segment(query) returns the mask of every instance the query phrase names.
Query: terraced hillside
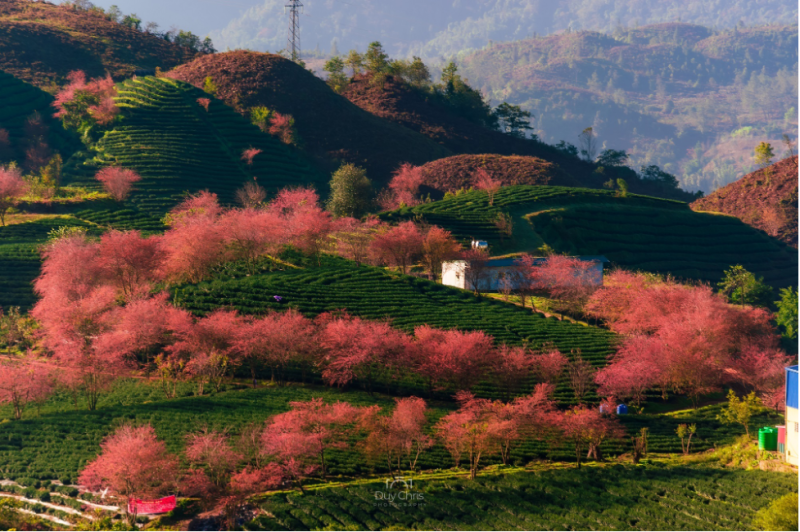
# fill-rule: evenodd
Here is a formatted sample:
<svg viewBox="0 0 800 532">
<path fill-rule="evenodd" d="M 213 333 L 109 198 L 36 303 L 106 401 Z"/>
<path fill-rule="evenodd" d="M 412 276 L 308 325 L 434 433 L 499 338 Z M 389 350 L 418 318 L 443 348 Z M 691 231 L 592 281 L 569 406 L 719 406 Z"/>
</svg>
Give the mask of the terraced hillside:
<svg viewBox="0 0 800 532">
<path fill-rule="evenodd" d="M 98 452 L 100 442 L 124 420 L 151 424 L 167 445 L 170 452 L 181 453 L 184 448 L 186 434 L 197 430 L 198 425 L 235 435 L 249 423 L 262 423 L 270 416 L 289 410 L 289 402 L 322 398 L 327 402 L 345 401 L 356 406 L 378 405 L 389 412 L 394 406 L 393 397 L 384 394 L 309 385 L 291 385 L 279 387 L 244 388 L 228 384 L 219 392 L 198 396 L 194 395 L 194 384 L 180 383 L 178 398 L 166 399 L 158 383 L 137 379 L 118 382 L 113 391 L 102 395 L 96 411 L 88 412 L 81 396 L 76 409 L 68 393 L 57 394 L 41 406 L 41 413 L 30 407 L 21 420 L 0 424 L 0 479 L 10 479 L 29 486 L 32 480 L 48 481 L 58 479 L 70 484 L 87 462 Z M 681 453 L 680 441 L 674 434 L 679 423 L 697 423 L 698 432 L 692 443 L 695 452 L 733 443 L 742 431 L 741 427 L 722 425 L 716 419 L 721 407 L 712 406 L 676 414 L 633 415 L 620 417 L 630 434 L 636 434 L 641 426 L 649 426 L 648 451 L 654 453 Z M 385 471 L 385 461 L 366 457 L 352 447 L 348 449 L 331 449 L 325 454 L 331 475 L 355 476 Z M 513 465 L 524 465 L 535 459 L 574 461 L 574 450 L 565 442 L 550 447 L 543 441 L 527 440 L 514 447 L 511 456 Z M 452 468 L 453 460 L 441 443 L 421 454 L 419 466 L 423 470 Z M 437 419 L 456 408 L 453 401 L 432 401 L 426 430 L 431 432 Z M 630 450 L 630 439 L 603 444 L 604 455 L 611 457 Z M 780 422 L 783 417 L 767 412 L 756 415 L 752 420 L 753 426 L 766 426 Z M 11 405 L 1 405 L 0 420 L 13 418 Z M 499 456 L 482 457 L 481 464 L 499 463 Z"/>
<path fill-rule="evenodd" d="M 797 251 L 785 244 L 729 216 L 693 212 L 686 203 L 634 195 L 619 198 L 611 191 L 541 186 L 516 186 L 502 189 L 490 207 L 486 193 L 475 191 L 442 200 L 383 214 L 386 220 L 398 220 L 419 215 L 429 222 L 446 228 L 462 239 L 478 238 L 488 240 L 494 254 L 517 252 L 532 252 L 545 243 L 560 252 L 587 255 L 604 255 L 617 265 L 627 268 L 672 274 L 680 278 L 716 282 L 729 265 L 739 264 L 764 278 L 774 288 L 797 285 Z M 504 240 L 494 223 L 501 212 L 510 214 L 514 223 L 513 236 Z"/>
<path fill-rule="evenodd" d="M 217 96 L 230 105 L 245 110 L 259 105 L 294 117 L 296 129 L 306 149 L 320 159 L 335 167 L 342 160 L 364 167 L 373 181 L 382 185 L 389 181 L 392 172 L 403 163 L 421 164 L 451 155 L 450 151 L 423 135 L 363 110 L 335 92 L 322 80 L 298 65 L 278 55 L 239 50 L 235 51 L 203 56 L 169 71 L 168 76 L 202 87 L 207 76 L 211 77 L 217 86 Z"/>
<path fill-rule="evenodd" d="M 27 83 L 4 71 L 0 70 L 0 128 L 9 131 L 9 146 L 0 145 L 0 164 L 13 160 L 22 163 L 25 159 L 25 151 L 27 147 L 24 143 L 25 127 L 27 120 L 38 114 L 42 122 L 48 129 L 47 141 L 51 148 L 61 153 L 65 159 L 79 146 L 78 139 L 65 131 L 59 122 L 51 118 L 53 110 L 51 106 L 53 99 L 51 95 L 33 85 Z"/>
<path fill-rule="evenodd" d="M 409 332 L 423 324 L 445 329 L 482 330 L 495 337 L 496 343 L 525 344 L 536 347 L 548 342 L 554 343 L 566 356 L 579 349 L 583 358 L 598 366 L 603 366 L 613 347 L 614 335 L 604 330 L 545 317 L 514 305 L 487 298 L 479 298 L 468 292 L 410 276 L 396 275 L 383 269 L 364 266 L 356 268 L 355 263 L 335 257 L 324 257 L 322 266 L 290 267 L 246 277 L 227 277 L 178 288 L 174 291 L 176 303 L 200 315 L 221 307 L 236 309 L 246 314 L 259 314 L 272 310 L 295 308 L 304 314 L 312 317 L 324 312 L 343 310 L 362 318 L 376 320 L 390 319 L 394 327 Z M 565 382 L 557 391 L 558 398 L 566 403 L 575 399 Z M 408 382 L 409 386 L 417 393 L 426 393 L 423 382 Z M 497 394 L 491 384 L 487 383 L 477 391 L 489 396 Z M 279 295 L 284 301 L 280 304 L 273 298 Z"/>
<path fill-rule="evenodd" d="M 64 226 L 77 227 L 85 227 L 95 234 L 99 233 L 91 224 L 69 217 L 53 217 L 30 222 L 0 227 L 0 308 L 7 308 L 11 306 L 20 306 L 24 311 L 33 306 L 36 300 L 32 287 L 32 282 L 39 274 L 41 263 L 39 247 L 46 242 L 49 231 Z"/>
<path fill-rule="evenodd" d="M 23 0 L 3 0 L 0 4 L 0 68 L 38 86 L 48 88 L 62 81 L 71 70 L 84 70 L 90 77 L 103 76 L 107 71 L 116 78 L 131 76 L 137 69 L 168 68 L 189 60 L 196 55 L 195 51 L 174 44 L 156 36 L 119 24 L 97 10 L 76 9 L 67 5 Z"/>
<path fill-rule="evenodd" d="M 582 470 L 552 470 L 480 477 L 476 480 L 457 479 L 415 478 L 409 493 L 399 489 L 388 489 L 382 482 L 362 483 L 300 493 L 274 494 L 264 499 L 260 506 L 269 513 L 260 516 L 246 526 L 246 530 L 314 530 L 337 529 L 370 530 L 747 530 L 757 510 L 768 505 L 782 494 L 797 489 L 793 475 L 758 471 L 725 470 L 702 467 L 636 467 L 616 465 Z M 395 502 L 387 500 L 394 494 Z"/>
<path fill-rule="evenodd" d="M 270 193 L 291 185 L 313 185 L 324 193 L 329 178 L 312 166 L 298 150 L 283 144 L 258 129 L 228 106 L 213 98 L 207 112 L 196 100 L 209 95 L 186 83 L 164 78 L 146 77 L 125 81 L 118 90 L 117 104 L 122 110 L 122 120 L 99 141 L 95 159 L 73 167 L 72 182 L 91 188 L 99 186 L 93 177 L 99 166 L 114 164 L 135 169 L 142 177 L 124 208 L 77 211 L 74 215 L 100 224 L 151 230 L 164 229 L 160 220 L 167 210 L 179 202 L 187 192 L 206 190 L 217 193 L 223 203 L 233 203 L 236 190 L 253 178 Z M 250 166 L 241 160 L 241 153 L 250 147 L 262 150 Z"/>
</svg>

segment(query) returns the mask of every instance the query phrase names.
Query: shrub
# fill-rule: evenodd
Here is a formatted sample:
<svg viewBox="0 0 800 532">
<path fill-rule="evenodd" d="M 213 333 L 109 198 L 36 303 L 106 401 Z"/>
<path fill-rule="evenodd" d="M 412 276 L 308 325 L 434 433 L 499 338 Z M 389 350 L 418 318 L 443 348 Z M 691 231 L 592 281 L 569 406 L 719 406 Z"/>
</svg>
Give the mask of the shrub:
<svg viewBox="0 0 800 532">
<path fill-rule="evenodd" d="M 798 493 L 789 493 L 775 500 L 768 506 L 758 511 L 753 520 L 753 528 L 757 530 L 767 530 L 786 531 L 798 529 Z"/>
</svg>

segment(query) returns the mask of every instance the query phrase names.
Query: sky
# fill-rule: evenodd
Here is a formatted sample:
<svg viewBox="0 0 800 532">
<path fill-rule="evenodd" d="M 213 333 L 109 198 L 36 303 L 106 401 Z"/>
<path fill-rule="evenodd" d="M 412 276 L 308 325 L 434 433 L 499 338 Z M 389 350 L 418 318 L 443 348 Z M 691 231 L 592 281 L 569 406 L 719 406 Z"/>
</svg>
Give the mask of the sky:
<svg viewBox="0 0 800 532">
<path fill-rule="evenodd" d="M 114 4 L 125 14 L 135 13 L 144 23 L 152 21 L 157 22 L 162 29 L 166 30 L 173 26 L 190 31 L 200 36 L 204 37 L 213 30 L 218 30 L 226 26 L 230 21 L 239 17 L 243 11 L 262 2 L 258 0 L 110 0 L 91 0 L 94 5 L 107 9 Z"/>
</svg>

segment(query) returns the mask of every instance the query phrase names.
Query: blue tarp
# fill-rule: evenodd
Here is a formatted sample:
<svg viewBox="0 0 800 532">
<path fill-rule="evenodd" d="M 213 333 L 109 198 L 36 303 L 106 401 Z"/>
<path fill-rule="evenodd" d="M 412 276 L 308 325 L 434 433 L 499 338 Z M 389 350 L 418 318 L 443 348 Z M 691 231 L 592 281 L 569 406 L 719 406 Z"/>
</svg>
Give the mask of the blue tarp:
<svg viewBox="0 0 800 532">
<path fill-rule="evenodd" d="M 790 408 L 798 409 L 798 404 L 799 400 L 798 397 L 799 393 L 798 384 L 798 365 L 786 367 L 786 406 Z"/>
</svg>

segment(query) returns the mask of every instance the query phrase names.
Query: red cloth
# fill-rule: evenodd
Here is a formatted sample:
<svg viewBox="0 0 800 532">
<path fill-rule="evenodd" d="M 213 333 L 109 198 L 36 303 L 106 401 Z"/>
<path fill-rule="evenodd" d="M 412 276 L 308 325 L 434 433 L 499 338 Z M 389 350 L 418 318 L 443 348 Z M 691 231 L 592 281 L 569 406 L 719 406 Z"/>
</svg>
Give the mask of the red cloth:
<svg viewBox="0 0 800 532">
<path fill-rule="evenodd" d="M 777 426 L 778 432 L 778 443 L 781 444 L 785 444 L 786 427 L 784 426 Z"/>
<path fill-rule="evenodd" d="M 177 503 L 175 494 L 164 498 L 152 500 L 146 500 L 134 499 L 129 502 L 128 509 L 128 513 L 147 514 L 156 514 L 169 512 L 175 508 Z"/>
</svg>

